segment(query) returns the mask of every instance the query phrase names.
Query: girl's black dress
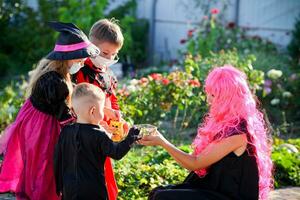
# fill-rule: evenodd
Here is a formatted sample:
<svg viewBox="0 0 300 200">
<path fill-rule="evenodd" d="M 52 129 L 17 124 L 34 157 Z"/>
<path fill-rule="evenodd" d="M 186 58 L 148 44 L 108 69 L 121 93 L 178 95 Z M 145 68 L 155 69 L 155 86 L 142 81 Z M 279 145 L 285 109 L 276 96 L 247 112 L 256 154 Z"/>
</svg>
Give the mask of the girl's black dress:
<svg viewBox="0 0 300 200">
<path fill-rule="evenodd" d="M 258 200 L 259 191 L 258 187 L 259 179 L 258 170 L 255 157 L 253 155 L 253 147 L 249 144 L 246 151 L 242 155 L 238 156 L 232 152 L 208 168 L 208 173 L 205 177 L 201 178 L 195 173 L 191 172 L 187 177 L 182 184 L 174 185 L 167 185 L 169 186 L 155 188 L 149 195 L 149 200 Z M 245 121 L 242 121 L 239 131 L 233 131 L 231 135 L 243 133 L 247 133 Z M 248 141 L 251 140 L 248 133 Z"/>
</svg>

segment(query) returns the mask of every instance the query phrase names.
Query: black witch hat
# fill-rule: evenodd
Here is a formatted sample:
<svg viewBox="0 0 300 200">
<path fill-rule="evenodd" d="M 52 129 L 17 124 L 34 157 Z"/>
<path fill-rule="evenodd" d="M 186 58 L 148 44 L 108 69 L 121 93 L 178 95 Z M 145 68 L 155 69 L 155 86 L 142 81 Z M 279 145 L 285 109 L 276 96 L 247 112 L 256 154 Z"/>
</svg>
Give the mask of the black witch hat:
<svg viewBox="0 0 300 200">
<path fill-rule="evenodd" d="M 100 52 L 100 50 L 88 40 L 87 36 L 75 25 L 72 23 L 52 22 L 48 22 L 49 26 L 60 33 L 57 40 L 55 45 L 54 50 L 47 55 L 47 59 L 54 60 L 68 60 L 84 58 L 89 57 L 93 57 L 97 56 Z"/>
</svg>

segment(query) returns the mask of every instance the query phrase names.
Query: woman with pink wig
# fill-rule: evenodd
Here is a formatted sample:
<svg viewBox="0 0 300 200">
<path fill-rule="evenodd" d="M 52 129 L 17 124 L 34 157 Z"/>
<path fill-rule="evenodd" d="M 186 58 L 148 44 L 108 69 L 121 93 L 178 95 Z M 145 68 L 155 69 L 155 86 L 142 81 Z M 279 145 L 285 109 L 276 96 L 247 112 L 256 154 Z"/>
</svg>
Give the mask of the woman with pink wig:
<svg viewBox="0 0 300 200">
<path fill-rule="evenodd" d="M 265 124 L 263 115 L 257 107 L 256 98 L 251 92 L 247 83 L 247 78 L 245 74 L 239 70 L 229 65 L 214 68 L 209 74 L 205 82 L 205 90 L 209 107 L 209 111 L 198 129 L 198 133 L 192 145 L 194 150 L 193 154 L 188 154 L 178 149 L 168 141 L 157 131 L 155 135 L 144 136 L 139 143 L 149 146 L 157 145 L 162 147 L 183 167 L 191 171 L 191 172 L 182 184 L 159 187 L 153 190 L 149 196 L 149 200 L 175 200 L 179 199 L 198 200 L 202 199 L 217 200 L 231 200 L 235 199 L 252 200 L 257 199 L 266 200 L 273 183 L 272 176 L 271 145 L 267 136 L 267 129 Z"/>
</svg>

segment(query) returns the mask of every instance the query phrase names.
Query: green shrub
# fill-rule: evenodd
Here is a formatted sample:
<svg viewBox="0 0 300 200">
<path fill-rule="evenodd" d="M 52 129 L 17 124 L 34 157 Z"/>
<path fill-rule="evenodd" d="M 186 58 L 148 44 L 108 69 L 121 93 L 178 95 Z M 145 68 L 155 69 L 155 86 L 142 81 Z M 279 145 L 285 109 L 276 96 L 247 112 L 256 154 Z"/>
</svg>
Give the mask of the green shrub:
<svg viewBox="0 0 300 200">
<path fill-rule="evenodd" d="M 151 190 L 158 186 L 172 184 L 181 183 L 184 179 L 187 176 L 188 172 L 182 168 L 171 158 L 167 152 L 159 148 L 155 147 L 144 147 L 140 148 L 134 149 L 127 154 L 121 161 L 115 162 L 115 173 L 118 186 L 119 190 L 119 195 L 118 199 L 122 200 L 133 199 L 140 199 L 138 200 L 147 199 L 148 194 Z M 187 147 L 182 147 L 185 149 L 190 149 Z"/>
<path fill-rule="evenodd" d="M 1 103 L 0 112 L 0 132 L 6 128 L 9 124 L 13 122 L 16 116 L 24 101 L 25 92 L 24 88 L 26 85 L 26 83 L 23 79 L 23 81 L 15 83 L 16 84 L 11 84 L 7 86 L 1 91 L 0 92 L 0 105 Z"/>
<path fill-rule="evenodd" d="M 133 149 L 120 161 L 115 162 L 115 174 L 119 189 L 119 199 L 123 200 L 132 199 L 147 199 L 147 196 L 151 190 L 158 186 L 162 186 L 170 184 L 177 184 L 182 182 L 187 175 L 188 171 L 179 166 L 169 155 L 167 152 L 158 147 L 138 147 Z M 274 146 L 272 154 L 272 159 L 275 166 L 275 187 L 294 186 L 300 186 L 300 154 L 293 152 L 282 144 L 286 144 L 286 143 L 294 145 L 299 151 L 300 147 L 300 139 L 290 139 L 286 141 L 276 138 L 274 140 Z M 183 150 L 190 153 L 192 149 L 187 145 L 179 147 Z"/>
<path fill-rule="evenodd" d="M 295 62 L 299 67 L 300 63 L 300 15 L 296 21 L 294 29 L 292 33 L 292 38 L 289 45 L 288 46 L 288 50 L 290 55 L 294 60 Z"/>
<path fill-rule="evenodd" d="M 274 163 L 275 169 L 275 187 L 294 186 L 300 186 L 300 152 L 299 154 L 300 146 L 300 139 L 290 139 L 286 141 L 281 140 L 279 139 L 275 139 L 272 155 L 272 159 Z M 290 145 L 293 145 L 294 148 L 291 148 Z M 293 149 L 296 148 L 295 150 Z"/>
</svg>

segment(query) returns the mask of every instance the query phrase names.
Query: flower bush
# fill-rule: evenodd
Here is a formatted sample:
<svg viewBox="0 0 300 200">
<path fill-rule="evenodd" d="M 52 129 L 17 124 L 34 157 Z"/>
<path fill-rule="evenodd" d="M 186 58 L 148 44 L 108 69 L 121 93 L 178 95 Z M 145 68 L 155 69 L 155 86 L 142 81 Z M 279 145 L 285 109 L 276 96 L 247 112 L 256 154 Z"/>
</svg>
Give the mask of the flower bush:
<svg viewBox="0 0 300 200">
<path fill-rule="evenodd" d="M 168 74 L 153 73 L 146 77 L 143 77 L 138 80 L 136 79 L 129 81 L 127 85 L 124 85 L 122 89 L 118 91 L 121 109 L 129 121 L 136 123 L 152 123 L 158 125 L 162 120 L 166 121 L 171 120 L 175 129 L 178 128 L 180 130 L 189 126 L 197 111 L 201 110 L 201 106 L 203 106 L 205 98 L 201 89 L 201 84 L 198 78 L 194 77 L 191 73 L 184 71 L 175 71 Z"/>
</svg>

